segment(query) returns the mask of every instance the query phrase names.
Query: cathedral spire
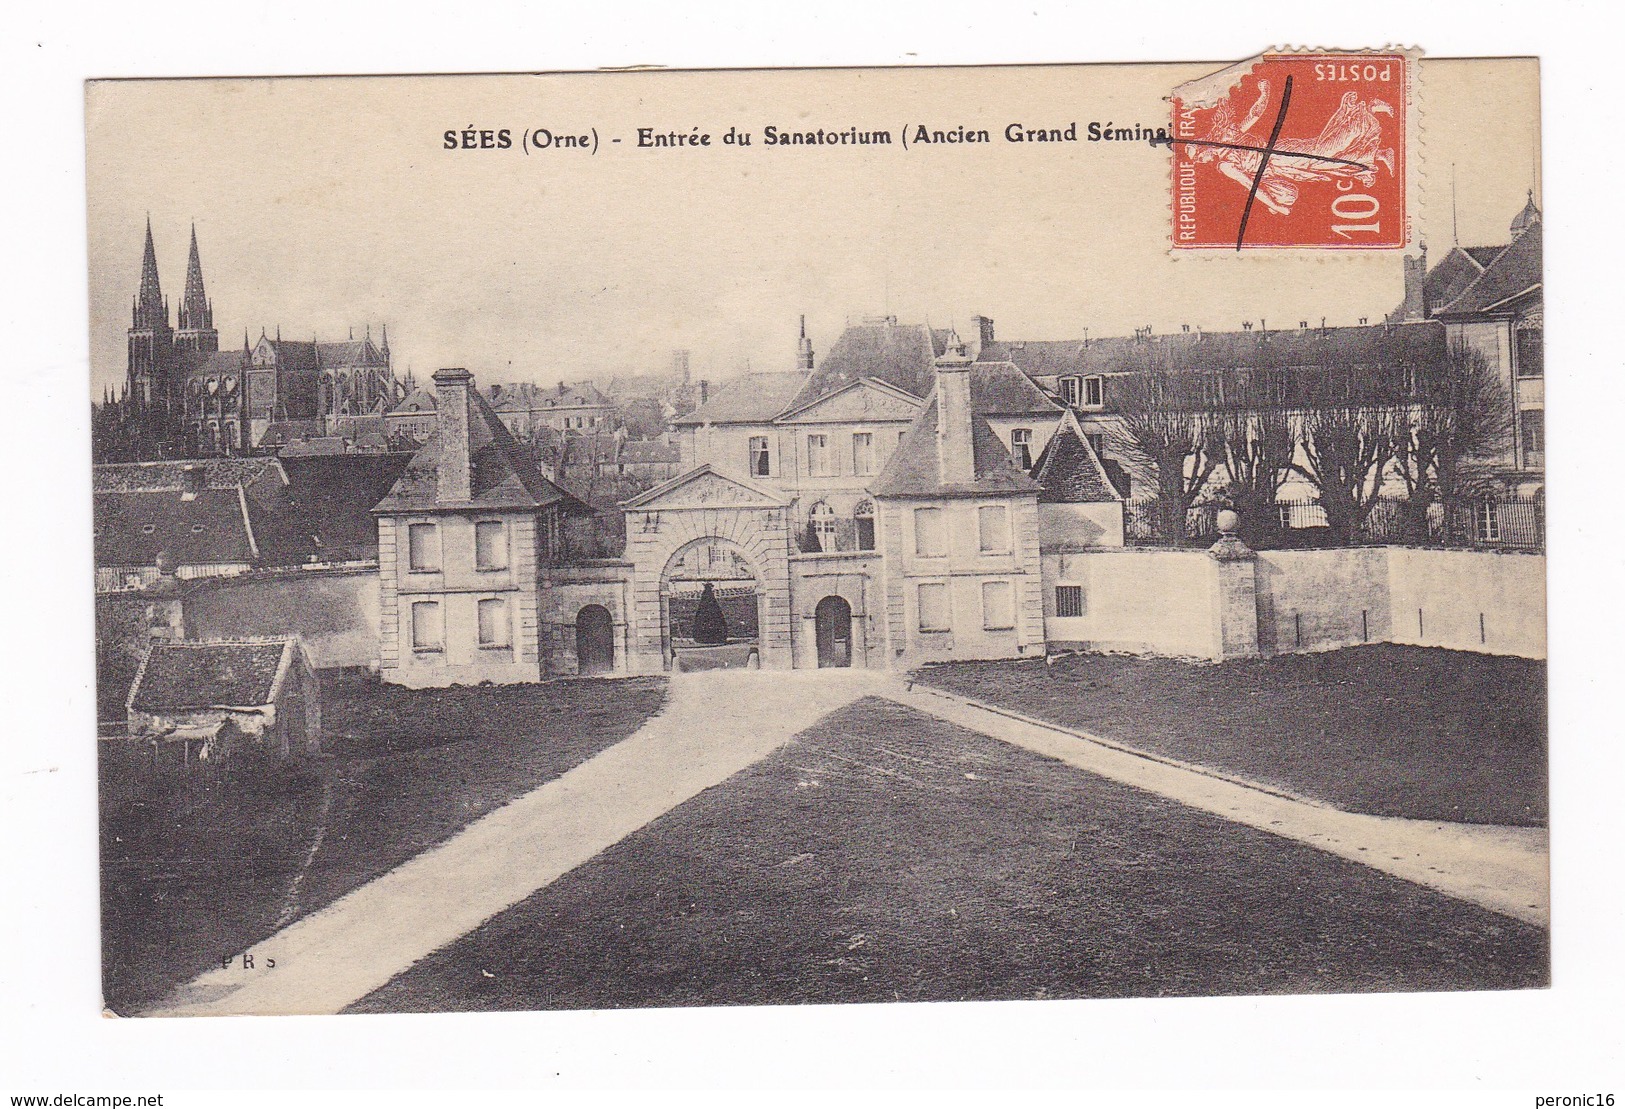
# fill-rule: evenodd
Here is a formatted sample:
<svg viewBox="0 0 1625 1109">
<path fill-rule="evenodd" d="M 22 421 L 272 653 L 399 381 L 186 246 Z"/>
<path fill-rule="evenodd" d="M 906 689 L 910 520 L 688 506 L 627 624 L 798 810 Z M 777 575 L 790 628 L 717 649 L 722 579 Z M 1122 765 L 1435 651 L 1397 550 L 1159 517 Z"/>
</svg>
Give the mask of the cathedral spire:
<svg viewBox="0 0 1625 1109">
<path fill-rule="evenodd" d="M 212 307 L 207 298 L 201 267 L 195 221 L 192 225 L 185 289 L 177 318 L 177 346 L 200 352 L 213 352 L 218 350 L 218 335 L 213 328 Z"/>
<path fill-rule="evenodd" d="M 149 215 L 146 225 L 141 277 L 131 325 L 139 329 L 162 329 L 168 326 L 167 312 L 162 295 L 150 220 Z"/>
</svg>

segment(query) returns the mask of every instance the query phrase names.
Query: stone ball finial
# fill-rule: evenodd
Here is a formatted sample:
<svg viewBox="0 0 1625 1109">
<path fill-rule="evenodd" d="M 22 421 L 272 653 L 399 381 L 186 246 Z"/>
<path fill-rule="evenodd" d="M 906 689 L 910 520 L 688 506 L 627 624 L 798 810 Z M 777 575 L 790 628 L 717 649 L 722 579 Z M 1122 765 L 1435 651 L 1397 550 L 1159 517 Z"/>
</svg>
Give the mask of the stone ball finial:
<svg viewBox="0 0 1625 1109">
<path fill-rule="evenodd" d="M 1240 518 L 1238 513 L 1230 509 L 1223 509 L 1216 516 L 1216 525 L 1221 534 L 1226 537 L 1233 537 L 1239 532 L 1240 524 Z"/>
</svg>

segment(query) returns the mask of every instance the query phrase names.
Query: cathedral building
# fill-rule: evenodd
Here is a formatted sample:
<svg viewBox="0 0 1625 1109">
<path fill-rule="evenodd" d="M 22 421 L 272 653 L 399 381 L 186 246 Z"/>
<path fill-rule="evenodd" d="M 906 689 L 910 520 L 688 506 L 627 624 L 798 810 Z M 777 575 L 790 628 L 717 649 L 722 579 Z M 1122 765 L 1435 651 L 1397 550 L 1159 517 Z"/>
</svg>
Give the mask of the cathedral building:
<svg viewBox="0 0 1625 1109">
<path fill-rule="evenodd" d="M 258 447 L 274 424 L 301 423 L 317 434 L 331 434 L 346 418 L 387 413 L 404 393 L 393 374 L 386 327 L 376 345 L 368 328 L 361 340 L 351 335 L 346 341 L 283 340 L 280 327 L 252 344 L 245 329 L 241 349 L 222 351 L 204 279 L 195 225 L 192 230 L 184 293 L 172 327 L 168 299 L 163 295 L 150 222 L 146 230 L 139 286 L 132 303 L 125 390 L 114 412 L 98 421 L 98 439 L 98 451 L 106 460 L 131 461 L 173 457 L 213 457 L 249 453 Z"/>
</svg>

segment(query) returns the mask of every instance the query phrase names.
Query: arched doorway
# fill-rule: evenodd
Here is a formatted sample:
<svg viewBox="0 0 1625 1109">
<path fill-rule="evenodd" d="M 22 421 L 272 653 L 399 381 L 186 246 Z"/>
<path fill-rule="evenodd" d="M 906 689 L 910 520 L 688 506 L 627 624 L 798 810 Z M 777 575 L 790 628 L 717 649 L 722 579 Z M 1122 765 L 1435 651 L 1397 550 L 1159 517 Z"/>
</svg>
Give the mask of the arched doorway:
<svg viewBox="0 0 1625 1109">
<path fill-rule="evenodd" d="M 815 607 L 815 634 L 818 664 L 819 668 L 832 667 L 851 667 L 852 661 L 851 606 L 845 599 L 837 595 L 830 595 L 823 598 Z"/>
<path fill-rule="evenodd" d="M 687 655 L 694 668 L 759 665 L 760 609 L 759 581 L 753 564 L 733 542 L 716 536 L 706 536 L 687 543 L 670 557 L 661 578 L 662 636 L 666 666 L 671 666 L 680 654 Z M 697 642 L 693 628 L 699 605 L 708 586 L 717 600 L 726 624 L 727 644 L 707 648 Z"/>
<path fill-rule="evenodd" d="M 587 676 L 612 672 L 615 667 L 615 650 L 613 621 L 607 608 L 601 605 L 592 604 L 583 607 L 578 614 L 575 627 L 578 673 Z"/>
</svg>

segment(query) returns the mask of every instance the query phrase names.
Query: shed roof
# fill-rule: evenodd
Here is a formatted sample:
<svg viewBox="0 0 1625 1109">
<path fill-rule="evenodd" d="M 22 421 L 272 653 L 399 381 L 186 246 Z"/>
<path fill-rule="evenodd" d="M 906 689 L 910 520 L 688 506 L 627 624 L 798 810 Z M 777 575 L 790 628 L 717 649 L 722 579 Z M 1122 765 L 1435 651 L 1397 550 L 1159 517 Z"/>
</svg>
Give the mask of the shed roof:
<svg viewBox="0 0 1625 1109">
<path fill-rule="evenodd" d="M 132 710 L 155 714 L 221 706 L 238 707 L 259 707 L 273 703 L 277 690 L 277 678 L 282 669 L 284 657 L 295 649 L 297 641 L 291 638 L 214 642 L 174 641 L 154 643 L 140 665 L 127 702 Z"/>
</svg>

